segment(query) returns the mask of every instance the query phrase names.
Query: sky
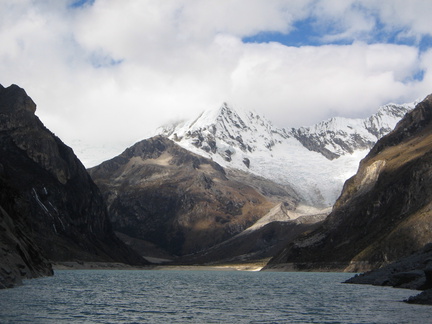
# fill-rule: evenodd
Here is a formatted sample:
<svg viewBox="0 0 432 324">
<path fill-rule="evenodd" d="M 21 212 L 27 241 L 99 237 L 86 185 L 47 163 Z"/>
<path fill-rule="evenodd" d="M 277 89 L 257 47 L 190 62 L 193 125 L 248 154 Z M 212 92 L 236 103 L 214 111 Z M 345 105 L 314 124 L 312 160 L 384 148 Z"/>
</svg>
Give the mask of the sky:
<svg viewBox="0 0 432 324">
<path fill-rule="evenodd" d="M 424 0 L 120 0 L 0 0 L 0 85 L 18 84 L 37 104 L 37 114 L 44 124 L 74 150 L 87 166 L 154 134 L 157 127 L 181 119 L 193 118 L 204 110 L 218 108 L 224 101 L 240 109 L 254 111 L 265 116 L 277 126 L 286 128 L 308 126 L 334 116 L 363 118 L 375 113 L 379 106 L 390 102 L 403 103 L 421 99 L 432 92 L 432 1 Z"/>
</svg>

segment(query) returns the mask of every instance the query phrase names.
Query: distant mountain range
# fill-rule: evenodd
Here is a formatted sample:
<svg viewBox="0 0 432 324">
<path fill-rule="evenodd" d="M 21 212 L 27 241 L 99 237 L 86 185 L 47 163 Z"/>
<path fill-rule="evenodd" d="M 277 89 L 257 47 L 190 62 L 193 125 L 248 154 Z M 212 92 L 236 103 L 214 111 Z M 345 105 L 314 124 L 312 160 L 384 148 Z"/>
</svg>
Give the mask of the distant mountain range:
<svg viewBox="0 0 432 324">
<path fill-rule="evenodd" d="M 353 119 L 336 117 L 309 127 L 305 127 L 285 129 L 276 127 L 264 117 L 252 112 L 239 111 L 225 103 L 220 108 L 206 111 L 194 119 L 164 126 L 159 129 L 158 133 L 169 138 L 187 150 L 211 159 L 226 168 L 243 170 L 293 188 L 304 204 L 316 207 L 330 207 L 340 194 L 344 181 L 354 174 L 357 169 L 359 161 L 366 155 L 371 147 L 384 135 L 390 132 L 401 118 L 414 107 L 415 103 L 401 105 L 391 104 L 380 107 L 377 113 L 365 119 Z"/>
<path fill-rule="evenodd" d="M 89 172 L 105 197 L 113 227 L 119 236 L 149 260 L 161 259 L 192 263 L 213 262 L 217 260 L 243 260 L 270 257 L 303 232 L 315 229 L 329 212 L 329 208 L 339 195 L 344 181 L 354 174 L 360 160 L 381 136 L 389 132 L 401 117 L 413 108 L 414 104 L 382 106 L 375 115 L 365 119 L 334 118 L 311 127 L 285 130 L 276 128 L 266 118 L 250 112 L 238 111 L 224 103 L 220 108 L 206 111 L 193 120 L 161 127 L 157 136 L 138 142 L 116 157 L 90 169 Z"/>
</svg>

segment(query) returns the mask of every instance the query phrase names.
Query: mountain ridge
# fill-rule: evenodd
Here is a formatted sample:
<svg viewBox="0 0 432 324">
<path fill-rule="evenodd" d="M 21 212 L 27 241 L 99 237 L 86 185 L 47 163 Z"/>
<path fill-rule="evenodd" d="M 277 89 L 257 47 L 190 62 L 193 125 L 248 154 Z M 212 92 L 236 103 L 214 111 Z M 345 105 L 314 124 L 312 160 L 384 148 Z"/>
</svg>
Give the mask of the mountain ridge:
<svg viewBox="0 0 432 324">
<path fill-rule="evenodd" d="M 252 112 L 236 110 L 225 102 L 221 107 L 203 112 L 197 118 L 161 127 L 156 133 L 166 136 L 191 152 L 213 159 L 224 167 L 242 170 L 264 177 L 281 184 L 289 185 L 300 195 L 305 204 L 317 207 L 329 207 L 335 202 L 342 188 L 344 181 L 355 173 L 359 162 L 378 139 L 392 130 L 402 116 L 413 108 L 414 103 L 401 105 L 389 104 L 381 107 L 376 114 L 364 119 L 353 119 L 337 117 L 324 121 L 313 126 L 287 129 L 276 127 L 264 117 Z M 322 171 L 317 174 L 317 169 Z"/>
<path fill-rule="evenodd" d="M 346 154 L 352 154 L 355 150 L 362 149 L 369 149 L 383 136 L 390 132 L 396 124 L 407 112 L 413 108 L 416 102 L 408 104 L 397 105 L 395 104 L 388 104 L 380 107 L 376 113 L 367 118 L 362 119 L 358 119 L 339 117 L 334 117 L 309 127 L 302 127 L 291 130 L 294 135 L 305 147 L 322 154 L 329 159 L 334 159 Z M 354 129 L 359 133 L 350 133 Z M 308 144 L 315 141 L 314 145 Z"/>
<path fill-rule="evenodd" d="M 220 107 L 205 111 L 193 119 L 182 123 L 175 123 L 162 128 L 159 135 L 136 143 L 114 158 L 90 169 L 91 176 L 101 189 L 108 203 L 110 214 L 116 231 L 143 251 L 144 246 L 156 245 L 183 262 L 206 262 L 224 255 L 232 260 L 248 256 L 268 256 L 267 252 L 277 250 L 303 231 L 315 229 L 329 212 L 328 205 L 339 195 L 344 181 L 357 169 L 359 161 L 377 136 L 389 132 L 391 127 L 411 106 L 388 105 L 381 108 L 377 114 L 367 119 L 334 118 L 310 128 L 301 128 L 299 132 L 274 127 L 271 122 L 255 113 L 235 110 L 225 103 Z M 264 197 L 258 198 L 255 193 L 249 198 L 244 197 L 239 200 L 239 183 L 251 195 L 251 187 L 266 196 L 266 207 L 258 212 L 258 201 L 263 201 Z M 254 200 L 256 212 L 253 218 L 247 217 L 248 204 Z M 309 141 L 314 149 L 308 149 L 298 138 Z M 326 157 L 324 149 L 339 157 Z M 158 258 L 162 254 L 144 257 Z M 285 236 L 283 228 L 291 234 Z M 233 205 L 235 209 L 225 208 Z"/>
</svg>

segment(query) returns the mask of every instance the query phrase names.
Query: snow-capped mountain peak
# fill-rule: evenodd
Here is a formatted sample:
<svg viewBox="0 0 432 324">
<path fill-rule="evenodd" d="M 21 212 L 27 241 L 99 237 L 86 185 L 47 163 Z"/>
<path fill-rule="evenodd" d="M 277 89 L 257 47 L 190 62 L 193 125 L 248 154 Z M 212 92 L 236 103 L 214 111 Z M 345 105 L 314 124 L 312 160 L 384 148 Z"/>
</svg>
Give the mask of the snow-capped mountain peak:
<svg viewBox="0 0 432 324">
<path fill-rule="evenodd" d="M 164 127 L 161 133 L 187 148 L 200 154 L 206 153 L 210 154 L 214 159 L 216 154 L 225 161 L 231 162 L 233 154 L 239 153 L 251 153 L 262 147 L 269 149 L 289 136 L 285 131 L 274 127 L 271 122 L 255 113 L 235 110 L 225 102 L 220 108 L 203 112 L 199 117 L 191 121 L 182 122 L 173 127 Z"/>
<path fill-rule="evenodd" d="M 355 119 L 336 117 L 309 127 L 292 128 L 288 130 L 277 128 L 264 117 L 252 112 L 237 110 L 225 103 L 218 108 L 206 111 L 193 120 L 179 123 L 160 129 L 159 134 L 167 136 L 186 149 L 214 160 L 225 167 L 247 171 L 283 184 L 291 186 L 306 203 L 315 206 L 327 206 L 332 205 L 340 193 L 345 180 L 355 173 L 359 162 L 379 138 L 391 131 L 404 114 L 414 107 L 414 103 L 402 105 L 389 104 L 380 108 L 377 113 L 367 119 Z"/>
<path fill-rule="evenodd" d="M 343 155 L 350 154 L 357 150 L 369 149 L 383 136 L 390 132 L 395 126 L 398 121 L 409 111 L 414 108 L 415 103 L 399 105 L 390 104 L 380 107 L 377 113 L 365 119 L 354 119 L 339 117 L 335 117 L 310 127 L 301 127 L 297 129 L 292 129 L 290 133 L 306 147 L 311 150 L 322 154 L 329 159 L 333 159 L 338 158 Z"/>
</svg>

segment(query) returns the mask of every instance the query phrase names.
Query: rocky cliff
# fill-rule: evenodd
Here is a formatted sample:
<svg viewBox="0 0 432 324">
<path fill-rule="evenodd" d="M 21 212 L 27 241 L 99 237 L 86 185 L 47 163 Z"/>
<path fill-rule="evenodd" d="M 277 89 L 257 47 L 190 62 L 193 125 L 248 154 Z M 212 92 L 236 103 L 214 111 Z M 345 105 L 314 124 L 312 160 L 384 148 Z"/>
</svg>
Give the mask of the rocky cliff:
<svg viewBox="0 0 432 324">
<path fill-rule="evenodd" d="M 124 245 L 113 233 L 102 196 L 83 166 L 69 147 L 47 129 L 35 115 L 36 105 L 23 89 L 13 85 L 7 88 L 0 86 L 0 188 L 2 224 L 5 233 L 2 237 L 3 251 L 9 250 L 12 254 L 15 249 L 29 270 L 19 271 L 30 273 L 32 268 L 42 267 L 47 262 L 37 251 L 41 251 L 46 258 L 53 261 L 112 261 L 141 264 L 145 261 Z M 37 260 L 36 264 L 28 265 L 31 259 Z M 46 274 L 48 270 L 41 270 L 39 274 Z"/>
<path fill-rule="evenodd" d="M 238 174 L 229 174 L 218 164 L 208 159 L 185 150 L 166 137 L 156 137 L 138 142 L 120 155 L 89 170 L 92 177 L 101 189 L 108 204 L 110 217 L 114 228 L 124 238 L 147 247 L 152 245 L 164 250 L 169 256 L 181 256 L 202 251 L 234 236 L 253 224 L 264 215 L 276 204 L 275 199 L 284 199 L 288 208 L 294 208 L 297 202 L 294 192 L 263 179 L 257 177 L 250 179 L 248 185 L 244 180 L 249 176 Z M 149 250 L 145 249 L 140 252 L 148 257 Z"/>
<path fill-rule="evenodd" d="M 0 176 L 0 266 L 0 288 L 9 288 L 21 283 L 23 278 L 36 278 L 34 277 L 53 275 L 51 265 L 43 255 L 36 243 L 32 238 L 25 223 L 23 223 L 24 219 L 20 213 L 14 211 L 13 204 L 11 197 L 18 197 L 17 193 L 5 183 L 4 179 Z M 11 210 L 13 214 L 11 215 L 5 210 Z"/>
<path fill-rule="evenodd" d="M 301 270 L 334 270 L 361 271 L 382 266 L 412 253 L 431 241 L 432 233 L 432 153 L 432 96 L 428 96 L 400 121 L 392 132 L 378 141 L 360 165 L 357 174 L 345 183 L 344 188 L 331 213 L 321 227 L 291 244 L 271 260 L 266 269 L 279 268 Z"/>
</svg>

